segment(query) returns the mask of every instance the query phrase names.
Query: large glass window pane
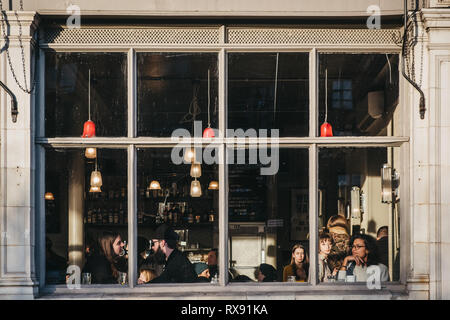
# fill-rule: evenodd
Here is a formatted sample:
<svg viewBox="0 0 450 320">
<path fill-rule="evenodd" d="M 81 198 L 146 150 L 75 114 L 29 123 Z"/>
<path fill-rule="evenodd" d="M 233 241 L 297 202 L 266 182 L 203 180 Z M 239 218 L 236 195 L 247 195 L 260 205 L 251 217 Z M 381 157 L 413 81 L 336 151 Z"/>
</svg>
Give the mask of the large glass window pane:
<svg viewBox="0 0 450 320">
<path fill-rule="evenodd" d="M 228 128 L 235 129 L 280 129 L 280 136 L 307 136 L 309 128 L 309 55 L 305 53 L 229 53 L 228 58 Z"/>
<path fill-rule="evenodd" d="M 45 133 L 47 137 L 82 137 L 84 123 L 90 118 L 96 125 L 95 135 L 100 137 L 111 136 L 127 136 L 127 55 L 123 53 L 58 53 L 46 52 L 45 86 Z M 89 88 L 90 86 L 90 116 L 89 113 Z M 91 80 L 89 85 L 89 69 L 91 74 Z"/>
<path fill-rule="evenodd" d="M 97 149 L 97 159 L 85 158 L 85 149 L 54 149 L 48 148 L 46 152 L 46 207 L 46 284 L 53 284 L 89 284 L 87 278 L 90 273 L 91 284 L 117 284 L 122 280 L 127 280 L 127 230 L 128 226 L 127 217 L 127 155 L 126 150 Z M 99 185 L 99 189 L 94 188 Z"/>
<path fill-rule="evenodd" d="M 202 126 L 197 135 L 202 135 L 202 131 L 208 126 L 208 108 L 211 128 L 218 128 L 218 99 L 217 88 L 218 82 L 217 53 L 185 53 L 179 52 L 177 53 L 137 53 L 137 60 L 138 136 L 170 137 L 175 129 L 182 128 L 189 130 L 192 136 L 194 135 L 193 126 L 194 121 L 202 121 Z"/>
<path fill-rule="evenodd" d="M 242 149 L 238 150 L 228 149 L 229 154 L 234 154 L 235 162 L 228 157 L 229 163 L 229 267 L 232 274 L 230 282 L 255 282 L 290 281 L 307 282 L 309 274 L 309 240 L 308 166 L 308 149 L 273 149 L 269 152 L 270 156 L 270 164 L 262 165 L 261 159 L 257 162 L 250 159 L 256 159 L 252 154 L 263 149 Z M 271 167 L 275 169 L 270 172 L 263 173 L 261 169 Z M 240 153 L 245 161 L 238 162 Z"/>
<path fill-rule="evenodd" d="M 369 278 L 374 266 L 379 266 L 380 273 L 375 273 L 376 278 L 382 281 L 399 280 L 399 201 L 397 185 L 392 180 L 395 175 L 393 170 L 398 166 L 398 148 L 322 148 L 319 153 L 319 258 L 319 281 L 323 282 L 340 281 L 365 281 Z M 383 175 L 382 171 L 384 164 L 392 169 L 385 168 Z M 335 270 L 343 270 L 332 275 Z"/>
<path fill-rule="evenodd" d="M 320 53 L 319 58 L 320 73 L 319 94 L 319 126 L 318 135 L 321 135 L 321 126 L 326 121 L 331 125 L 334 136 L 380 136 L 393 135 L 388 129 L 399 101 L 399 72 L 398 67 L 399 63 L 398 54 L 352 54 Z M 327 90 L 325 90 L 325 78 L 327 78 Z"/>
<path fill-rule="evenodd" d="M 205 153 L 216 155 L 215 149 L 198 149 L 194 162 L 184 161 L 182 147 L 179 153 L 171 153 L 176 149 L 166 148 L 143 148 L 138 150 L 138 210 L 137 214 L 138 224 L 138 258 L 139 284 L 152 283 L 160 283 L 215 282 L 219 271 L 217 262 L 219 237 L 218 224 L 218 165 L 201 159 Z M 167 227 L 174 231 L 165 235 L 160 232 Z"/>
</svg>

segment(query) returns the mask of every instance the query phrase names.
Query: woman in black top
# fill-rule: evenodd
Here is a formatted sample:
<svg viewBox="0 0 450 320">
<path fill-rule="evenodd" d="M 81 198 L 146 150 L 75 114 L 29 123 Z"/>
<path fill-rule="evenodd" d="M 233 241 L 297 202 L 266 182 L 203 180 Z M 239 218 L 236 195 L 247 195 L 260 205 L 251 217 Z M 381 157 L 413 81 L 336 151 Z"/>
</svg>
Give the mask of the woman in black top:
<svg viewBox="0 0 450 320">
<path fill-rule="evenodd" d="M 124 244 L 119 233 L 106 231 L 99 238 L 96 246 L 91 255 L 89 255 L 86 263 L 82 272 L 90 272 L 91 274 L 93 284 L 109 284 L 118 283 L 118 278 L 119 272 L 127 272 L 127 261 L 123 254 L 124 248 Z"/>
</svg>

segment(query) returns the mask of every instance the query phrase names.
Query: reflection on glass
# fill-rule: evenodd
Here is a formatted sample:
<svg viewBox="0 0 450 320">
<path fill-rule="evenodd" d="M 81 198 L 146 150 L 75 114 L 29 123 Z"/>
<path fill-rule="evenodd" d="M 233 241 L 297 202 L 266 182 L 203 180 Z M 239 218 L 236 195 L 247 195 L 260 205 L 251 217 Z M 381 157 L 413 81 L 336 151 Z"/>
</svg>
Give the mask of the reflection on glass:
<svg viewBox="0 0 450 320">
<path fill-rule="evenodd" d="M 256 149 L 246 149 L 244 158 L 245 164 L 229 164 L 229 232 L 230 240 L 229 267 L 232 274 L 231 282 L 261 281 L 259 282 L 288 281 L 289 276 L 293 276 L 295 281 L 301 282 L 307 281 L 309 272 L 308 256 L 309 246 L 308 242 L 309 232 L 308 177 L 308 149 L 279 149 L 279 170 L 273 175 L 261 175 L 262 164 L 250 164 L 251 155 Z M 243 150 L 234 150 L 228 149 L 227 153 L 235 153 L 235 160 Z"/>
<path fill-rule="evenodd" d="M 219 195 L 217 190 L 208 189 L 209 181 L 218 181 L 218 165 L 206 163 L 200 159 L 194 164 L 187 162 L 177 165 L 178 161 L 173 159 L 172 148 L 143 148 L 138 150 L 138 202 L 137 206 L 138 234 L 138 256 L 139 284 L 155 283 L 205 282 L 214 284 L 219 271 L 217 266 L 218 228 L 218 203 Z M 163 268 L 166 262 L 166 255 L 180 255 L 188 259 L 187 265 L 185 270 L 173 273 L 168 261 L 163 274 Z M 171 228 L 176 236 L 173 242 L 175 251 L 169 252 L 162 245 L 160 231 L 163 225 Z M 154 180 L 159 182 L 159 188 L 148 188 L 150 182 L 152 185 Z M 195 164 L 196 171 L 194 175 L 192 169 Z M 183 155 L 179 154 L 179 160 L 183 160 Z"/>
<path fill-rule="evenodd" d="M 193 137 L 193 121 L 202 121 L 202 129 L 197 135 L 201 136 L 203 131 L 208 125 L 208 110 L 211 128 L 218 128 L 218 100 L 217 87 L 218 83 L 217 58 L 217 53 L 138 53 L 137 58 L 138 134 L 140 136 L 170 137 L 173 131 L 179 128 L 187 129 Z"/>
<path fill-rule="evenodd" d="M 399 199 L 390 203 L 382 203 L 382 184 L 381 173 L 384 165 L 398 159 L 398 151 L 393 148 L 327 148 L 319 151 L 319 209 L 319 282 L 336 281 L 359 282 L 367 280 L 370 267 L 379 266 L 381 281 L 398 280 L 399 264 Z M 392 228 L 392 238 L 389 237 L 389 228 Z M 394 196 L 395 190 L 391 189 Z"/>
<path fill-rule="evenodd" d="M 125 150 L 97 149 L 97 169 L 102 175 L 102 190 L 91 192 L 90 180 L 91 174 L 95 169 L 95 160 L 85 158 L 84 149 L 50 149 L 46 150 L 46 179 L 45 183 L 55 194 L 54 200 L 46 200 L 46 284 L 82 283 L 89 284 L 117 284 L 119 280 L 119 272 L 128 272 L 126 251 L 127 231 L 127 158 Z M 80 268 L 80 273 L 72 274 L 76 267 Z M 82 276 L 82 279 L 75 279 Z"/>
<path fill-rule="evenodd" d="M 280 136 L 308 136 L 309 106 L 309 55 L 305 53 L 229 53 L 228 58 L 228 127 L 234 129 L 280 129 Z"/>
<path fill-rule="evenodd" d="M 89 100 L 89 70 L 91 70 L 91 82 L 90 91 L 91 113 L 90 118 L 95 124 L 95 133 L 97 137 L 114 136 L 127 136 L 127 63 L 126 54 L 122 53 L 64 53 L 46 52 L 45 89 L 45 133 L 47 137 L 80 137 L 83 132 L 83 125 L 89 118 L 88 104 Z"/>
<path fill-rule="evenodd" d="M 399 89 L 398 83 L 399 77 L 398 62 L 398 54 L 349 54 L 321 53 L 319 57 L 320 74 L 319 93 L 319 116 L 318 120 L 319 128 L 324 122 L 327 115 L 327 122 L 331 125 L 334 136 L 365 136 L 392 135 L 387 129 L 398 103 Z M 325 81 L 327 73 L 327 95 L 325 88 Z M 326 111 L 325 96 L 327 96 L 327 109 Z"/>
</svg>

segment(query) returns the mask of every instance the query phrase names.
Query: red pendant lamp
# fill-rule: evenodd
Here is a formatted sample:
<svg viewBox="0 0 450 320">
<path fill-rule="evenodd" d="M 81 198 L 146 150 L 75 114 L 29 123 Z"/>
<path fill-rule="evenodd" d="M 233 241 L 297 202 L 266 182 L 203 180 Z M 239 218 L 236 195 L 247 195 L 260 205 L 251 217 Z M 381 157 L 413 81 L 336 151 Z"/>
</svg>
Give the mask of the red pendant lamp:
<svg viewBox="0 0 450 320">
<path fill-rule="evenodd" d="M 203 138 L 214 138 L 215 136 L 214 130 L 211 128 L 210 123 L 210 71 L 208 68 L 208 126 L 203 132 Z"/>
<path fill-rule="evenodd" d="M 321 137 L 331 137 L 333 136 L 332 127 L 327 121 L 327 78 L 327 68 L 325 71 L 325 120 L 323 124 L 321 126 Z"/>
<path fill-rule="evenodd" d="M 88 104 L 89 116 L 89 120 L 84 123 L 82 138 L 88 138 L 95 137 L 95 124 L 90 118 L 90 68 L 89 71 L 89 77 L 88 96 Z"/>
</svg>

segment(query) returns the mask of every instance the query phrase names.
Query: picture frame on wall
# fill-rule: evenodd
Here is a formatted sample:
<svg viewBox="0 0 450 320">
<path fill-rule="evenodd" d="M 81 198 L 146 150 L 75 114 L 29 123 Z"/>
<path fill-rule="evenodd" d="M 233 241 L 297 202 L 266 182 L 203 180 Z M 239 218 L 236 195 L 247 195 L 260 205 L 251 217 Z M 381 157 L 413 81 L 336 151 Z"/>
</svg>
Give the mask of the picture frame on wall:
<svg viewBox="0 0 450 320">
<path fill-rule="evenodd" d="M 290 233 L 290 237 L 292 241 L 307 241 L 309 232 L 309 195 L 307 189 L 291 189 L 291 200 Z"/>
</svg>

